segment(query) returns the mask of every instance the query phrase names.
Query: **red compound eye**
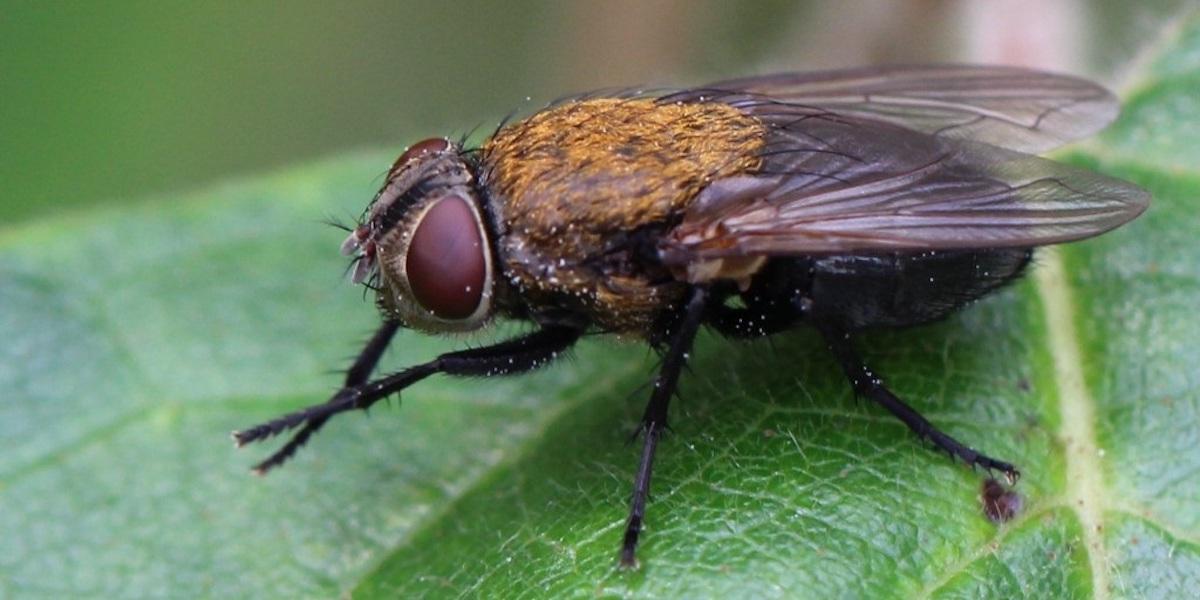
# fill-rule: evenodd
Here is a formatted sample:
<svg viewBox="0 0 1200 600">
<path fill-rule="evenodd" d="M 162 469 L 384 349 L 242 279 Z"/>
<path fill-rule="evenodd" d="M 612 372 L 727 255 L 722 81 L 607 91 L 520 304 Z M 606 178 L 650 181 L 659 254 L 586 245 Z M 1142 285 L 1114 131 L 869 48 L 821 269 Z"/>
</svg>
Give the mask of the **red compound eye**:
<svg viewBox="0 0 1200 600">
<path fill-rule="evenodd" d="M 394 172 L 412 159 L 429 154 L 445 151 L 450 145 L 448 141 L 442 138 L 430 138 L 412 145 L 394 162 L 391 171 Z"/>
<path fill-rule="evenodd" d="M 464 319 L 474 313 L 480 303 L 486 276 L 486 249 L 472 208 L 465 199 L 457 195 L 450 195 L 440 200 L 426 212 L 416 227 L 406 256 L 406 271 L 410 287 L 421 306 L 443 319 Z"/>
</svg>

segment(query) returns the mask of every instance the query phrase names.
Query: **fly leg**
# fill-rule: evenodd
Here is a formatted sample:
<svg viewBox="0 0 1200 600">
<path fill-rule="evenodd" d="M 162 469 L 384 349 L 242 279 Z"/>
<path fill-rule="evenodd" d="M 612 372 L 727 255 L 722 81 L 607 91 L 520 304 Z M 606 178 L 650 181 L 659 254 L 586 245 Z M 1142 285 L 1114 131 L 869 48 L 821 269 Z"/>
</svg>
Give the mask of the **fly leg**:
<svg viewBox="0 0 1200 600">
<path fill-rule="evenodd" d="M 1021 474 L 1012 464 L 992 458 L 965 445 L 937 428 L 914 409 L 902 401 L 883 385 L 881 379 L 868 368 L 854 349 L 852 340 L 847 332 L 831 327 L 820 327 L 821 332 L 829 347 L 842 367 L 856 393 L 870 398 L 885 408 L 904 423 L 921 438 L 927 438 L 938 448 L 974 467 L 978 465 L 988 470 L 997 470 L 1003 473 L 1010 484 L 1015 483 Z"/>
<path fill-rule="evenodd" d="M 365 346 L 346 373 L 343 389 L 354 387 L 365 383 L 373 371 L 390 341 L 399 327 L 399 323 L 394 321 L 385 321 Z M 270 457 L 256 466 L 254 471 L 261 473 L 281 464 L 290 458 L 317 431 L 328 421 L 329 415 L 309 419 L 300 430 L 282 447 Z"/>
<path fill-rule="evenodd" d="M 692 343 L 704 316 L 708 298 L 707 289 L 696 286 L 692 291 L 675 325 L 674 334 L 668 333 L 669 343 L 659 373 L 655 379 L 651 398 L 645 410 L 639 430 L 644 434 L 643 449 L 634 484 L 629 516 L 623 542 L 620 560 L 622 566 L 636 567 L 635 551 L 644 518 L 647 499 L 649 492 L 654 458 L 658 442 L 662 434 L 667 428 L 667 416 L 669 403 L 676 389 L 680 373 L 687 360 Z"/>
<path fill-rule="evenodd" d="M 378 358 L 387 342 L 394 332 L 385 325 L 372 339 L 347 376 L 348 385 L 337 392 L 329 401 L 306 408 L 244 430 L 234 432 L 233 437 L 239 447 L 274 436 L 288 430 L 304 425 L 281 449 L 254 467 L 255 472 L 262 474 L 284 462 L 326 421 L 335 414 L 358 409 L 365 410 L 378 401 L 436 373 L 458 376 L 482 376 L 505 375 L 533 370 L 548 363 L 572 346 L 582 333 L 579 329 L 564 327 L 547 327 L 527 335 L 490 346 L 440 355 L 432 361 L 413 366 L 370 382 L 364 382 Z"/>
<path fill-rule="evenodd" d="M 363 384 L 367 381 L 400 325 L 398 321 L 385 321 L 371 338 L 347 371 L 343 387 L 351 387 Z"/>
</svg>

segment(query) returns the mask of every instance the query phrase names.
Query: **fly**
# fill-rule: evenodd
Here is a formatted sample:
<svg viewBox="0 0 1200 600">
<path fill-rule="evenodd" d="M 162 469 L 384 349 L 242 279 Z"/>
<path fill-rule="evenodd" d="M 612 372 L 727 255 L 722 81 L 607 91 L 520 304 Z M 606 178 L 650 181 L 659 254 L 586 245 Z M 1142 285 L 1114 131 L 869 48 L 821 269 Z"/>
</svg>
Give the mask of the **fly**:
<svg viewBox="0 0 1200 600">
<path fill-rule="evenodd" d="M 1099 131 L 1118 115 L 1118 101 L 1102 87 L 1078 78 L 1010 67 L 945 65 L 882 67 L 734 79 L 670 93 L 635 92 L 564 100 L 499 129 L 478 149 L 441 139 L 424 140 L 402 153 L 341 249 L 353 258 L 353 279 L 373 288 L 383 323 L 347 372 L 344 387 L 325 402 L 233 434 L 239 446 L 296 429 L 290 441 L 255 467 L 260 474 L 282 464 L 335 414 L 362 409 L 435 373 L 456 376 L 506 376 L 543 367 L 568 350 L 587 332 L 616 333 L 645 340 L 662 358 L 639 429 L 643 444 L 619 561 L 634 566 L 658 444 L 668 422 L 668 408 L 697 331 L 704 325 L 729 338 L 751 339 L 809 324 L 821 333 L 856 393 L 873 400 L 939 449 L 968 464 L 1003 473 L 1014 484 L 1019 469 L 948 436 L 889 390 L 854 349 L 854 336 L 865 328 L 911 326 L 935 321 L 1021 276 L 1035 247 L 1093 237 L 1132 220 L 1148 207 L 1149 193 L 1129 183 L 1034 155 Z M 477 330 L 498 317 L 533 323 L 534 332 L 490 346 L 455 352 L 370 380 L 382 352 L 400 327 L 436 333 Z"/>
</svg>

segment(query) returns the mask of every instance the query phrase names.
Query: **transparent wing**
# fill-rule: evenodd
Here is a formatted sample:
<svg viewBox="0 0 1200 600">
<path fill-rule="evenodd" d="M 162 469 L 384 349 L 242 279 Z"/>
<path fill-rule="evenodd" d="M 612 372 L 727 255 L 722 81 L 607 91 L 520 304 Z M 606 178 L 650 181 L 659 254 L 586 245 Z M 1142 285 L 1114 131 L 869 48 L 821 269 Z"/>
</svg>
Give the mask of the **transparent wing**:
<svg viewBox="0 0 1200 600">
<path fill-rule="evenodd" d="M 805 73 L 791 73 L 727 80 L 665 96 L 666 101 L 718 100 L 737 106 L 749 114 L 770 116 L 783 105 L 796 105 L 871 121 L 880 121 L 936 136 L 977 141 L 1035 154 L 1096 133 L 1116 117 L 1119 104 L 1113 95 L 1098 85 L 1080 78 L 1006 66 L 926 65 L 922 66 L 887 66 Z"/>
<path fill-rule="evenodd" d="M 992 145 L 921 133 L 904 127 L 799 105 L 782 105 L 764 120 L 770 129 L 758 172 L 714 182 L 691 203 L 681 222 L 661 241 L 660 255 L 667 264 L 680 265 L 723 257 L 970 248 L 1028 247 L 1075 240 L 1096 235 L 1137 217 L 1149 204 L 1149 194 L 1135 185 L 1082 169 Z"/>
</svg>

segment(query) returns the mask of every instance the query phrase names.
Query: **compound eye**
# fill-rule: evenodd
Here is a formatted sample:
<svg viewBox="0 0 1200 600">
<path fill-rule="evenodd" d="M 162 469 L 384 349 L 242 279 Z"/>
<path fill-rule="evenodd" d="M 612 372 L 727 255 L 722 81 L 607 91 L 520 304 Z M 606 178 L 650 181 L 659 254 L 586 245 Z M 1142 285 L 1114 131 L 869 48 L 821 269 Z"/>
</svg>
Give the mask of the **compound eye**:
<svg viewBox="0 0 1200 600">
<path fill-rule="evenodd" d="M 440 318 L 451 320 L 465 319 L 475 312 L 480 303 L 485 282 L 487 265 L 483 238 L 473 210 L 467 200 L 457 195 L 450 195 L 443 198 L 426 211 L 417 225 L 407 252 L 406 271 L 410 287 L 420 305 Z"/>
<path fill-rule="evenodd" d="M 427 155 L 444 151 L 450 147 L 450 143 L 445 138 L 430 138 L 414 144 L 404 151 L 394 163 L 391 170 L 394 172 L 401 167 L 413 159 Z"/>
</svg>

